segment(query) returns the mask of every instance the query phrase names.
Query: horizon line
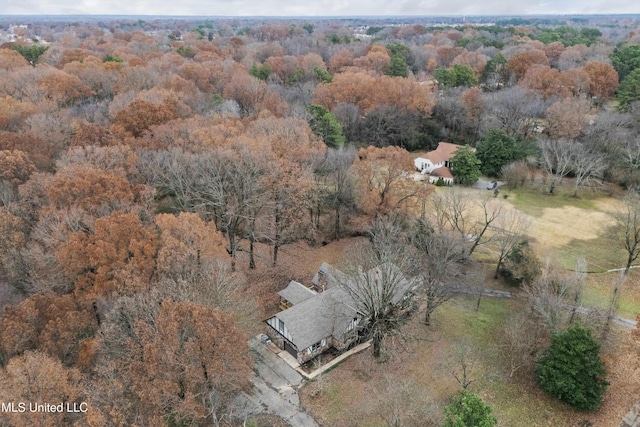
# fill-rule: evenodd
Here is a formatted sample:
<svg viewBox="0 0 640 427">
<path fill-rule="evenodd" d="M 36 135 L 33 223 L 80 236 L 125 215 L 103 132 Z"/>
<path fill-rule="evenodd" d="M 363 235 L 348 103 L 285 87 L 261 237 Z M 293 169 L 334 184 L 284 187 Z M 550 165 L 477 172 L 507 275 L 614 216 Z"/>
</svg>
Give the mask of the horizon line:
<svg viewBox="0 0 640 427">
<path fill-rule="evenodd" d="M 64 14 L 0 14 L 0 18 L 7 17 L 116 17 L 160 17 L 183 18 L 191 18 L 195 17 L 204 18 L 293 18 L 297 19 L 320 18 L 370 18 L 374 19 L 387 18 L 419 18 L 442 17 L 526 17 L 530 18 L 535 17 L 548 17 L 552 16 L 561 17 L 584 16 L 625 16 L 640 15 L 640 12 L 630 12 L 628 13 L 547 13 L 525 14 L 441 14 L 419 15 L 394 14 L 384 15 L 196 15 L 198 14 L 188 15 L 152 14 Z"/>
</svg>

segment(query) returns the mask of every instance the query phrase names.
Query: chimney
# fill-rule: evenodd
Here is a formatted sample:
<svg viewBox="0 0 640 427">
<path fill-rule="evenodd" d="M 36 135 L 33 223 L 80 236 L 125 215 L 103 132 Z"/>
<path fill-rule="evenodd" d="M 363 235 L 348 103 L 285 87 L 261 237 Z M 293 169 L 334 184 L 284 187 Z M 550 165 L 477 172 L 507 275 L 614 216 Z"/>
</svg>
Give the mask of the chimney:
<svg viewBox="0 0 640 427">
<path fill-rule="evenodd" d="M 324 292 L 324 291 L 327 287 L 327 280 L 325 272 L 321 269 L 318 272 L 318 281 L 316 291 L 317 293 Z"/>
</svg>

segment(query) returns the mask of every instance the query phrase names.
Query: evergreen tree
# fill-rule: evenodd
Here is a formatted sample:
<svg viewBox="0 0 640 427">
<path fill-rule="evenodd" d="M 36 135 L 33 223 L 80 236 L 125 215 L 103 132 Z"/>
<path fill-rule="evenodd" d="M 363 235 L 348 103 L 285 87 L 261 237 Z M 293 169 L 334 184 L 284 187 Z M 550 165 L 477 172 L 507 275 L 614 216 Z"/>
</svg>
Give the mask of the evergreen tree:
<svg viewBox="0 0 640 427">
<path fill-rule="evenodd" d="M 463 389 L 453 400 L 453 402 L 445 408 L 446 418 L 442 427 L 492 427 L 497 424 L 497 420 L 492 414 L 492 407 L 484 402 L 478 395 L 467 390 Z"/>
<path fill-rule="evenodd" d="M 433 74 L 435 79 L 437 80 L 440 86 L 449 87 L 470 87 L 478 85 L 479 81 L 472 68 L 466 65 L 457 64 L 448 69 L 440 68 L 435 70 Z"/>
<path fill-rule="evenodd" d="M 333 79 L 331 74 L 325 69 L 316 66 L 313 70 L 316 77 L 320 82 L 325 83 L 331 83 Z"/>
<path fill-rule="evenodd" d="M 499 272 L 505 279 L 508 283 L 514 286 L 519 286 L 532 283 L 541 274 L 542 266 L 533 249 L 527 240 L 526 239 L 514 246 L 511 251 L 507 254 Z"/>
<path fill-rule="evenodd" d="M 433 71 L 433 75 L 439 86 L 444 87 L 455 87 L 455 77 L 453 73 L 449 69 L 443 68 L 439 68 Z"/>
<path fill-rule="evenodd" d="M 33 45 L 29 46 L 21 45 L 15 43 L 11 45 L 11 48 L 19 53 L 33 66 L 35 66 L 39 58 L 44 52 L 48 50 L 48 46 Z"/>
<path fill-rule="evenodd" d="M 464 185 L 470 185 L 475 183 L 479 178 L 481 174 L 480 167 L 481 163 L 476 156 L 475 152 L 473 150 L 469 145 L 465 145 L 457 150 L 454 155 L 450 160 L 451 164 L 451 169 L 457 183 Z"/>
<path fill-rule="evenodd" d="M 605 379 L 606 371 L 603 363 L 599 356 L 599 345 L 591 335 L 591 331 L 578 324 L 574 324 L 563 332 L 553 334 L 551 345 L 537 365 L 536 376 L 538 383 L 543 390 L 552 396 L 580 410 L 597 410 L 601 405 L 608 383 Z"/>
<path fill-rule="evenodd" d="M 625 43 L 620 43 L 614 50 L 610 57 L 611 63 L 617 72 L 620 81 L 624 80 L 626 76 L 636 69 L 640 68 L 640 45 L 632 45 L 630 46 Z"/>
<path fill-rule="evenodd" d="M 343 145 L 345 141 L 341 126 L 333 114 L 324 107 L 320 105 L 310 105 L 309 110 L 312 116 L 309 121 L 309 124 L 313 132 L 318 136 L 323 139 L 326 145 L 333 148 L 337 148 Z"/>
<path fill-rule="evenodd" d="M 517 155 L 517 146 L 516 141 L 513 137 L 508 135 L 502 129 L 492 129 L 480 140 L 477 146 L 476 156 L 482 163 L 481 170 L 483 174 L 494 177 L 498 176 L 503 166 L 515 160 Z"/>
<path fill-rule="evenodd" d="M 407 77 L 408 73 L 407 64 L 405 59 L 401 54 L 396 54 L 392 56 L 390 65 L 388 70 L 387 75 L 394 77 Z"/>
<path fill-rule="evenodd" d="M 249 72 L 250 74 L 251 75 L 261 80 L 265 81 L 267 80 L 271 73 L 271 69 L 268 64 L 264 64 L 258 67 L 255 63 L 254 63 Z"/>
<path fill-rule="evenodd" d="M 472 87 L 478 85 L 479 81 L 475 73 L 471 67 L 467 65 L 456 64 L 451 67 L 452 74 L 453 72 L 456 87 Z"/>
<path fill-rule="evenodd" d="M 626 111 L 631 103 L 635 102 L 640 100 L 640 68 L 637 68 L 629 73 L 620 84 L 617 91 L 617 98 L 620 103 L 620 110 Z"/>
</svg>

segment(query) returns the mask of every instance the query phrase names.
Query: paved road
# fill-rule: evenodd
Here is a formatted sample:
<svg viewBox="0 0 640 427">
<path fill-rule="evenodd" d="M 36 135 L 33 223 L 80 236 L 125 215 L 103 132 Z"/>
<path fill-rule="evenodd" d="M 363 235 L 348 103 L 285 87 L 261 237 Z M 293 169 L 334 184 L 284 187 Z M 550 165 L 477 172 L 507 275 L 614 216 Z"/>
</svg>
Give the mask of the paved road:
<svg viewBox="0 0 640 427">
<path fill-rule="evenodd" d="M 251 377 L 254 388 L 251 394 L 245 396 L 249 406 L 253 408 L 250 412 L 254 414 L 265 412 L 271 413 L 279 416 L 288 422 L 293 427 L 319 427 L 316 421 L 304 411 L 300 404 L 297 388 L 302 382 L 302 376 L 281 359 L 256 338 L 252 338 L 250 342 L 251 352 L 255 362 L 254 371 Z"/>
</svg>

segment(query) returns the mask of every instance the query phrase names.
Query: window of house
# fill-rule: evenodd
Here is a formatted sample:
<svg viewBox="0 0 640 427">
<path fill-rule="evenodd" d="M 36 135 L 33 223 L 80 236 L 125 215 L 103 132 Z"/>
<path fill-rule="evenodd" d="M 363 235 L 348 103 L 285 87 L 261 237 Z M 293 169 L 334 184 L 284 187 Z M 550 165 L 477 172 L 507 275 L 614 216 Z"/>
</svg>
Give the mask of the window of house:
<svg viewBox="0 0 640 427">
<path fill-rule="evenodd" d="M 284 323 L 281 319 L 277 318 L 277 329 L 280 333 L 284 334 Z"/>
<path fill-rule="evenodd" d="M 307 348 L 307 353 L 310 354 L 311 354 L 319 350 L 326 345 L 326 339 L 322 339 L 321 341 L 314 344 Z"/>
</svg>

